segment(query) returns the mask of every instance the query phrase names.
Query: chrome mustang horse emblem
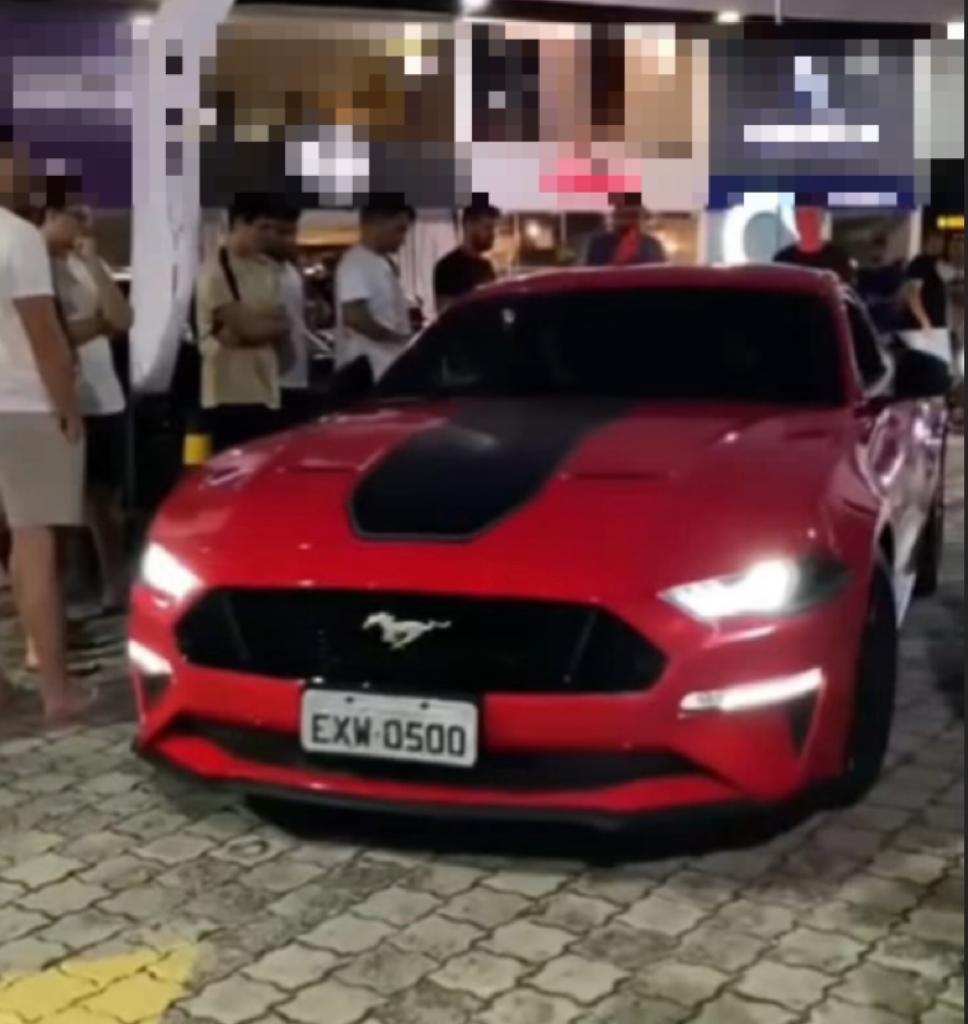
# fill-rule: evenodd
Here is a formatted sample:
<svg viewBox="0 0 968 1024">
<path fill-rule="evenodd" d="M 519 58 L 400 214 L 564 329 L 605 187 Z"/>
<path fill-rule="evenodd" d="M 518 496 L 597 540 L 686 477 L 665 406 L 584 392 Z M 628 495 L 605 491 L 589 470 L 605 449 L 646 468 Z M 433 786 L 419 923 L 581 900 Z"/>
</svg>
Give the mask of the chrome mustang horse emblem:
<svg viewBox="0 0 968 1024">
<path fill-rule="evenodd" d="M 403 650 L 428 633 L 437 630 L 445 630 L 451 628 L 452 622 L 434 621 L 400 620 L 388 612 L 377 612 L 368 616 L 362 627 L 364 631 L 375 628 L 380 630 L 382 642 L 395 651 Z"/>
</svg>

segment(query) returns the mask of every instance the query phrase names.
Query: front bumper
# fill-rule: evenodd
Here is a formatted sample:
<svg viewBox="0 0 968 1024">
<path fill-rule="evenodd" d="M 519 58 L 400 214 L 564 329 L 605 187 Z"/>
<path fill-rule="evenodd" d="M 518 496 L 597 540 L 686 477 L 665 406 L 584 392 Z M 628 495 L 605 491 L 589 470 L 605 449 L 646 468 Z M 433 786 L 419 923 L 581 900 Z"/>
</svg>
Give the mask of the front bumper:
<svg viewBox="0 0 968 1024">
<path fill-rule="evenodd" d="M 840 772 L 864 604 L 847 591 L 829 604 L 770 629 L 759 628 L 719 635 L 686 623 L 673 610 L 653 609 L 649 625 L 636 624 L 670 656 L 661 679 L 644 692 L 561 694 L 486 693 L 481 702 L 481 752 L 492 763 L 534 757 L 543 770 L 514 781 L 484 770 L 452 769 L 442 773 L 410 771 L 396 763 L 329 764 L 301 753 L 299 739 L 301 683 L 188 665 L 175 646 L 173 609 L 143 590 L 135 590 L 131 637 L 172 665 L 171 677 L 161 681 L 133 671 L 140 720 L 136 749 L 144 756 L 208 781 L 340 807 L 363 807 L 417 814 L 506 818 L 521 815 L 605 826 L 635 817 L 747 806 L 765 808 L 788 801 Z M 682 714 L 679 704 L 687 693 L 788 676 L 815 668 L 823 672 L 823 688 L 806 698 L 738 713 Z M 582 772 L 587 763 L 608 766 L 599 774 Z"/>
</svg>

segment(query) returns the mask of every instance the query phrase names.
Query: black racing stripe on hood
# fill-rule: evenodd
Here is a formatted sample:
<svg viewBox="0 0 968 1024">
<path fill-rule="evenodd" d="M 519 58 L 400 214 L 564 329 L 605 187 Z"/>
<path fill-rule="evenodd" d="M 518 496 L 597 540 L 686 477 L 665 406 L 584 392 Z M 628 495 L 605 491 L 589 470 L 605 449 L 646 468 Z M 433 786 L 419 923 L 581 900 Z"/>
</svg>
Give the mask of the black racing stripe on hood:
<svg viewBox="0 0 968 1024">
<path fill-rule="evenodd" d="M 452 420 L 414 435 L 386 456 L 359 484 L 350 502 L 355 532 L 366 538 L 390 539 L 467 540 L 490 528 L 536 496 L 570 454 L 591 433 L 624 415 L 632 404 L 626 399 L 550 399 L 544 400 L 468 399 L 458 402 Z"/>
</svg>

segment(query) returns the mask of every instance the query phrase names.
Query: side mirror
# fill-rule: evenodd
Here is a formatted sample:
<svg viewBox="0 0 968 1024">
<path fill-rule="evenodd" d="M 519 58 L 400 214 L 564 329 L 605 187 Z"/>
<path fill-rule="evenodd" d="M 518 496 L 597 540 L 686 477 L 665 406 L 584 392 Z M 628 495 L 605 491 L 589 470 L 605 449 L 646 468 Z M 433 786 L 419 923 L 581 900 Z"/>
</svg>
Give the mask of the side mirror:
<svg viewBox="0 0 968 1024">
<path fill-rule="evenodd" d="M 952 373 L 948 365 L 936 356 L 903 346 L 896 353 L 895 375 L 893 385 L 893 397 L 897 400 L 913 400 L 945 397 L 949 394 L 954 382 Z"/>
</svg>

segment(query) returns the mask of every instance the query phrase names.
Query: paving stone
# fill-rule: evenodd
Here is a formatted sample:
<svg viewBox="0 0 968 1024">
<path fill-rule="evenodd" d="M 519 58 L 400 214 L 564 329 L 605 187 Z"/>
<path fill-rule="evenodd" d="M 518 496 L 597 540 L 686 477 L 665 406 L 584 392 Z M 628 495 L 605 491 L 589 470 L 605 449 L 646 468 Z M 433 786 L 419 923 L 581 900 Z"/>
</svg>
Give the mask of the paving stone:
<svg viewBox="0 0 968 1024">
<path fill-rule="evenodd" d="M 895 970 L 908 971 L 936 981 L 943 981 L 961 969 L 963 963 L 961 954 L 957 948 L 946 944 L 931 942 L 901 933 L 890 935 L 878 943 L 869 955 L 871 961 Z"/>
<path fill-rule="evenodd" d="M 504 870 L 485 879 L 484 884 L 491 888 L 532 898 L 548 895 L 565 884 L 566 876 L 559 874 L 525 870 Z"/>
<path fill-rule="evenodd" d="M 123 832 L 143 842 L 149 842 L 162 836 L 182 831 L 190 821 L 184 815 L 153 809 L 132 816 L 114 826 L 118 831 Z M 133 794 L 125 794 L 126 798 Z"/>
<path fill-rule="evenodd" d="M 928 907 L 923 907 L 913 911 L 902 927 L 903 932 L 928 941 L 946 943 L 963 949 L 965 933 L 964 911 L 949 911 L 939 910 Z"/>
<path fill-rule="evenodd" d="M 668 934 L 630 927 L 618 920 L 591 932 L 572 948 L 572 952 L 594 960 L 598 960 L 613 964 L 625 971 L 633 972 L 650 963 L 667 959 L 676 946 L 677 938 Z"/>
<path fill-rule="evenodd" d="M 634 928 L 647 930 L 669 935 L 680 935 L 690 930 L 704 917 L 704 911 L 681 902 L 650 895 L 634 904 L 617 920 Z"/>
<path fill-rule="evenodd" d="M 107 830 L 87 834 L 72 841 L 61 848 L 60 852 L 66 857 L 96 866 L 116 856 L 129 848 L 131 842 L 130 837 Z"/>
<path fill-rule="evenodd" d="M 478 1024 L 481 1002 L 468 994 L 444 988 L 425 978 L 412 987 L 391 997 L 375 1011 L 374 1024 L 468 1024 L 473 1018 L 474 1024 Z"/>
<path fill-rule="evenodd" d="M 46 853 L 17 863 L 1 874 L 4 880 L 18 883 L 30 889 L 36 889 L 58 881 L 79 870 L 84 866 L 81 862 L 52 853 Z"/>
<path fill-rule="evenodd" d="M 269 983 L 287 991 L 298 989 L 310 984 L 320 982 L 341 961 L 338 956 L 320 949 L 312 949 L 297 943 L 293 943 L 283 948 L 274 950 L 253 964 L 244 969 L 244 973 L 254 980 Z"/>
<path fill-rule="evenodd" d="M 581 1024 L 683 1024 L 694 1015 L 694 1010 L 681 1005 L 645 995 L 631 987 L 626 983 L 621 983 L 615 993 L 598 1002 L 593 1007 L 582 1007 Z"/>
<path fill-rule="evenodd" d="M 0 882 L 0 907 L 4 907 L 22 897 L 26 891 L 22 885 L 11 883 Z"/>
<path fill-rule="evenodd" d="M 718 911 L 709 919 L 708 923 L 719 928 L 748 934 L 752 936 L 767 939 L 775 938 L 794 927 L 795 915 L 787 908 L 770 906 L 747 900 L 738 899 Z"/>
<path fill-rule="evenodd" d="M 374 993 L 364 989 L 347 986 L 335 980 L 330 980 L 304 989 L 291 1001 L 283 1004 L 277 1009 L 286 1019 L 303 1024 L 355 1024 L 363 1019 L 369 1011 L 381 1003 L 381 998 Z"/>
<path fill-rule="evenodd" d="M 912 973 L 887 969 L 875 963 L 867 962 L 855 967 L 846 974 L 842 982 L 830 991 L 831 997 L 842 1002 L 861 1007 L 869 1006 L 876 1007 L 896 1013 L 909 1020 L 916 1018 L 918 1014 L 932 1005 L 940 990 L 940 985 Z"/>
<path fill-rule="evenodd" d="M 777 861 L 777 855 L 771 852 L 765 852 L 758 850 L 731 850 L 697 857 L 693 865 L 695 870 L 705 872 L 718 877 L 744 882 L 753 881 L 763 877 Z"/>
<path fill-rule="evenodd" d="M 632 987 L 646 995 L 681 1004 L 687 1007 L 696 1007 L 710 999 L 730 981 L 730 976 L 714 968 L 670 960 L 656 962 L 645 967 L 631 980 Z"/>
<path fill-rule="evenodd" d="M 851 827 L 838 823 L 822 827 L 813 836 L 810 842 L 822 848 L 855 860 L 867 860 L 876 855 L 885 843 L 884 835 L 881 831 Z"/>
<path fill-rule="evenodd" d="M 218 860 L 223 860 L 246 867 L 252 867 L 270 860 L 287 850 L 287 844 L 271 836 L 251 833 L 230 840 L 210 852 L 210 856 Z"/>
<path fill-rule="evenodd" d="M 280 896 L 299 888 L 314 880 L 324 873 L 324 869 L 312 864 L 293 860 L 286 854 L 241 875 L 238 880 L 242 885 L 275 894 Z"/>
<path fill-rule="evenodd" d="M 657 898 L 668 899 L 707 911 L 712 910 L 730 901 L 739 887 L 734 880 L 709 873 L 687 869 L 675 873 L 650 894 Z"/>
<path fill-rule="evenodd" d="M 133 852 L 140 856 L 172 866 L 196 859 L 212 847 L 214 843 L 205 839 L 181 833 L 162 837 L 139 847 L 134 847 Z"/>
<path fill-rule="evenodd" d="M 483 872 L 465 866 L 448 864 L 432 864 L 421 868 L 409 879 L 408 885 L 413 888 L 428 892 L 441 898 L 448 898 L 469 890 L 484 876 Z"/>
<path fill-rule="evenodd" d="M 111 899 L 103 901 L 100 905 L 101 909 L 113 914 L 119 914 L 139 921 L 156 920 L 163 920 L 183 903 L 186 897 L 183 893 L 152 883 L 129 888 L 119 893 Z"/>
<path fill-rule="evenodd" d="M 835 999 L 830 999 L 812 1011 L 808 1019 L 808 1024 L 911 1024 L 911 1018 L 904 1017 L 880 1008 L 847 1004 Z"/>
<path fill-rule="evenodd" d="M 377 947 L 354 957 L 350 964 L 337 972 L 338 979 L 348 984 L 370 987 L 385 997 L 411 987 L 420 979 L 439 966 L 436 962 L 423 954 L 397 948 L 387 942 Z"/>
<path fill-rule="evenodd" d="M 964 1011 L 965 1001 L 965 983 L 963 974 L 960 974 L 956 977 L 951 979 L 945 989 L 939 996 L 940 1000 L 957 1008 Z"/>
<path fill-rule="evenodd" d="M 469 921 L 487 929 L 492 929 L 517 917 L 528 905 L 527 901 L 521 897 L 510 893 L 501 893 L 477 887 L 455 897 L 440 908 L 439 913 L 445 916 Z"/>
<path fill-rule="evenodd" d="M 847 902 L 864 906 L 870 906 L 889 913 L 898 914 L 910 909 L 918 902 L 920 894 L 918 888 L 912 884 L 894 879 L 881 878 L 866 874 L 858 874 L 842 885 L 837 897 Z"/>
<path fill-rule="evenodd" d="M 10 1014 L 14 1021 L 25 1020 L 43 1022 L 94 991 L 94 985 L 86 980 L 69 976 L 57 971 L 48 971 L 24 976 L 0 990 L 0 1013 Z"/>
<path fill-rule="evenodd" d="M 580 935 L 600 926 L 616 914 L 616 907 L 607 901 L 578 895 L 567 891 L 563 891 L 546 898 L 533 918 L 534 922 L 562 929 Z"/>
<path fill-rule="evenodd" d="M 448 919 L 433 913 L 393 936 L 392 941 L 401 948 L 425 954 L 437 960 L 442 961 L 465 951 L 485 934 L 482 930 L 467 922 Z"/>
<path fill-rule="evenodd" d="M 62 959 L 67 951 L 64 946 L 35 937 L 27 937 L 0 944 L 0 979 L 6 974 L 34 973 Z"/>
<path fill-rule="evenodd" d="M 721 928 L 713 924 L 704 923 L 684 937 L 675 954 L 683 961 L 735 973 L 755 962 L 761 955 L 768 944 L 768 940 Z"/>
<path fill-rule="evenodd" d="M 115 857 L 108 857 L 78 874 L 78 879 L 87 884 L 116 892 L 136 886 L 141 886 L 153 879 L 160 869 L 160 865 L 146 862 L 127 853 L 122 853 Z"/>
<path fill-rule="evenodd" d="M 11 941 L 36 930 L 49 924 L 48 919 L 42 915 L 34 912 L 27 912 L 13 906 L 5 908 L 0 908 L 0 934 L 6 941 Z"/>
<path fill-rule="evenodd" d="M 737 984 L 737 992 L 750 998 L 775 1002 L 795 1010 L 802 1011 L 819 1002 L 824 996 L 825 990 L 833 984 L 833 979 L 819 972 L 803 968 L 794 968 L 764 960 L 748 969 Z"/>
<path fill-rule="evenodd" d="M 930 885 L 941 877 L 947 869 L 947 862 L 940 857 L 889 848 L 881 851 L 876 858 L 867 865 L 865 870 L 873 875 L 902 880 L 921 886 Z"/>
<path fill-rule="evenodd" d="M 803 919 L 804 925 L 824 931 L 845 934 L 863 943 L 871 943 L 884 936 L 889 932 L 895 921 L 894 916 L 886 911 L 869 906 L 862 906 L 836 901 L 832 901 L 816 908 Z"/>
<path fill-rule="evenodd" d="M 234 809 L 217 811 L 207 815 L 199 820 L 192 822 L 186 831 L 192 835 L 196 835 L 223 843 L 253 830 L 254 822 L 248 815 Z"/>
<path fill-rule="evenodd" d="M 565 999 L 534 992 L 525 988 L 497 998 L 493 1004 L 480 1018 L 481 1024 L 566 1024 L 577 1019 L 583 1011 L 573 1003 Z"/>
<path fill-rule="evenodd" d="M 19 904 L 27 910 L 35 910 L 51 916 L 58 916 L 82 910 L 108 895 L 107 891 L 100 887 L 85 884 L 75 879 L 68 879 L 45 887 L 32 893 L 21 900 Z"/>
<path fill-rule="evenodd" d="M 205 893 L 200 894 L 193 899 L 192 908 L 193 912 L 227 926 L 244 924 L 266 909 L 273 897 L 271 893 L 257 891 L 234 882 L 228 882 Z M 178 891 L 171 888 L 172 893 Z"/>
<path fill-rule="evenodd" d="M 350 893 L 333 887 L 328 877 L 316 880 L 291 892 L 270 904 L 268 908 L 271 913 L 280 917 L 300 923 L 307 928 L 343 913 L 355 904 L 356 900 Z"/>
<path fill-rule="evenodd" d="M 343 843 L 321 842 L 317 841 L 310 843 L 299 843 L 290 850 L 288 854 L 293 860 L 314 865 L 325 870 L 344 864 L 353 859 L 361 852 L 361 848 Z"/>
<path fill-rule="evenodd" d="M 500 927 L 485 941 L 484 945 L 493 952 L 537 963 L 546 961 L 560 955 L 569 944 L 574 941 L 574 936 L 567 932 L 532 923 L 526 920 L 519 920 Z"/>
<path fill-rule="evenodd" d="M 783 936 L 770 952 L 770 957 L 789 966 L 810 968 L 829 973 L 839 973 L 856 964 L 866 948 L 863 944 L 843 935 L 832 937 L 827 933 L 807 928 L 799 928 Z"/>
<path fill-rule="evenodd" d="M 385 921 L 398 927 L 409 925 L 432 912 L 439 904 L 439 900 L 427 894 L 413 891 L 396 886 L 391 887 L 375 894 L 353 908 L 354 913 L 361 917 L 370 917 Z"/>
<path fill-rule="evenodd" d="M 708 1003 L 701 1012 L 690 1024 L 794 1024 L 795 1018 L 793 1013 L 774 1004 L 743 999 L 731 993 L 727 993 Z M 641 1024 L 647 1024 L 644 1019 Z"/>
<path fill-rule="evenodd" d="M 203 856 L 196 860 L 177 865 L 154 876 L 155 884 L 177 890 L 192 898 L 209 894 L 228 883 L 238 879 L 242 870 L 238 865 Z"/>
<path fill-rule="evenodd" d="M 283 994 L 272 986 L 236 975 L 231 978 L 213 984 L 204 989 L 197 997 L 188 1002 L 186 1008 L 193 1014 L 223 1024 L 241 1024 L 248 1021 L 258 1021 L 270 1007 L 282 1000 Z"/>
<path fill-rule="evenodd" d="M 545 965 L 540 972 L 530 980 L 532 985 L 544 991 L 568 997 L 582 1003 L 591 1003 L 608 995 L 628 973 L 608 963 L 588 960 L 584 957 L 567 954 Z"/>
<path fill-rule="evenodd" d="M 949 1006 L 939 1004 L 921 1016 L 919 1024 L 964 1024 L 964 1013 Z"/>
<path fill-rule="evenodd" d="M 518 979 L 527 969 L 518 961 L 479 950 L 473 950 L 451 960 L 431 976 L 431 980 L 443 987 L 466 992 L 478 998 L 489 999 L 512 988 Z"/>
<path fill-rule="evenodd" d="M 62 945 L 69 950 L 77 951 L 102 942 L 119 933 L 127 923 L 124 919 L 106 913 L 97 907 L 62 916 L 38 933 L 39 938 Z"/>
<path fill-rule="evenodd" d="M 311 946 L 331 950 L 340 954 L 358 954 L 372 948 L 393 932 L 392 927 L 381 921 L 346 915 L 331 919 L 301 937 L 301 941 Z"/>
</svg>

